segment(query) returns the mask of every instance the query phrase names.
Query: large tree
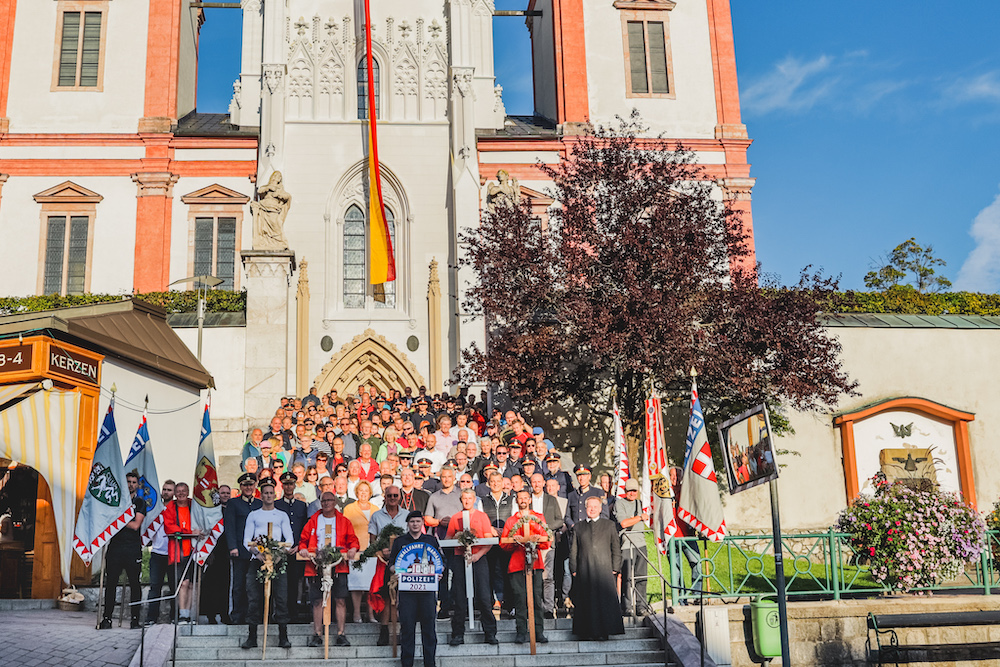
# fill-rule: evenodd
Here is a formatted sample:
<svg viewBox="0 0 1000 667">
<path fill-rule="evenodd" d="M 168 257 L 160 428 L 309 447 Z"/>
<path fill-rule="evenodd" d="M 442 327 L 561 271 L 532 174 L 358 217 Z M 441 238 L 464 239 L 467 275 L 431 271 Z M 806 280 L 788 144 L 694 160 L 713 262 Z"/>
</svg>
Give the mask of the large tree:
<svg viewBox="0 0 1000 667">
<path fill-rule="evenodd" d="M 540 167 L 553 180 L 552 195 L 557 203 L 545 229 L 525 205 L 505 205 L 502 200 L 484 214 L 480 226 L 462 237 L 467 250 L 463 260 L 476 277 L 463 305 L 467 313 L 486 318 L 487 348 L 465 348 L 458 376 L 463 383 L 486 382 L 502 384 L 520 404 L 546 402 L 604 406 L 613 387 L 632 434 L 638 435 L 648 388 L 682 397 L 690 389 L 690 369 L 697 370 L 702 403 L 709 422 L 761 401 L 807 410 L 832 405 L 840 394 L 854 388 L 839 362 L 840 345 L 817 322 L 821 302 L 835 290 L 837 282 L 804 272 L 797 288 L 779 289 L 760 285 L 738 214 L 728 207 L 689 151 L 660 139 L 643 139 L 641 122 L 636 115 L 612 128 L 600 128 L 574 142 L 569 158 L 556 165 Z"/>
</svg>

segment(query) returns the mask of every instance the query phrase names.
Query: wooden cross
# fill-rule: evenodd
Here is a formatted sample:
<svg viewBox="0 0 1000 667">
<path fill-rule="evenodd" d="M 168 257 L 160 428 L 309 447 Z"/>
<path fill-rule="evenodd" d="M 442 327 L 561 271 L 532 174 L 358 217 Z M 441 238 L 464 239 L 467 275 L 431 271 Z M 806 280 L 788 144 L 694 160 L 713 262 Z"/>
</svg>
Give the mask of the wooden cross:
<svg viewBox="0 0 1000 667">
<path fill-rule="evenodd" d="M 467 620 L 468 626 L 471 631 L 475 631 L 474 606 L 473 567 L 471 561 L 467 559 L 465 563 L 465 570 L 466 592 L 468 608 Z M 500 541 L 496 538 L 477 538 L 476 542 L 476 546 L 498 545 Z M 439 545 L 443 547 L 462 547 L 463 545 L 456 539 L 439 540 Z M 470 519 L 468 511 L 464 510 L 462 511 L 463 530 L 470 530 Z"/>
<path fill-rule="evenodd" d="M 264 660 L 266 655 L 267 635 L 272 578 L 266 577 L 264 581 L 264 598 L 263 621 L 263 631 L 264 633 L 262 651 L 262 660 Z M 258 551 L 263 556 L 264 569 L 271 570 L 273 567 L 273 558 L 269 549 L 262 552 Z M 268 522 L 267 527 L 267 538 L 272 540 L 273 530 L 273 523 Z M 279 546 L 289 547 L 290 545 L 286 543 L 279 543 Z"/>
<path fill-rule="evenodd" d="M 332 591 L 325 591 L 323 601 L 324 647 L 324 659 L 329 659 L 329 628 L 331 621 L 331 608 L 330 599 Z M 325 527 L 324 546 L 330 546 L 332 543 L 332 525 L 328 523 Z M 332 579 L 332 566 L 324 566 L 323 571 L 320 575 L 324 577 L 329 573 Z"/>
<path fill-rule="evenodd" d="M 536 638 L 534 617 L 533 578 L 534 561 L 528 564 L 527 553 L 526 549 L 525 558 L 525 570 L 527 606 L 528 623 L 530 644 L 530 655 L 536 655 Z M 525 522 L 523 529 L 523 541 L 519 541 L 512 537 L 503 538 L 500 543 L 507 544 L 514 544 L 523 545 L 524 541 L 536 543 L 548 538 L 543 535 L 534 535 L 530 533 L 530 522 Z"/>
</svg>

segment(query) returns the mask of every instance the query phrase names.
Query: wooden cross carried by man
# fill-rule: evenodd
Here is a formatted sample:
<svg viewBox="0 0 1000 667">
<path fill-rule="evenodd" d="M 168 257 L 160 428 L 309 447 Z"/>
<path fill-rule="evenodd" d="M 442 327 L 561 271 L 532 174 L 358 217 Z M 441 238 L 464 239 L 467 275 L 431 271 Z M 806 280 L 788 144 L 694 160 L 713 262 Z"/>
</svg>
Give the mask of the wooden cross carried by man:
<svg viewBox="0 0 1000 667">
<path fill-rule="evenodd" d="M 469 612 L 467 615 L 469 630 L 475 630 L 475 623 L 473 610 L 474 606 L 473 563 L 468 556 L 471 554 L 471 548 L 466 548 L 465 571 L 465 586 Z M 499 544 L 499 538 L 477 538 L 475 542 L 475 546 L 482 546 L 495 545 Z M 464 546 L 459 540 L 455 539 L 438 540 L 441 547 L 460 547 Z M 470 514 L 468 510 L 463 510 L 462 515 L 463 527 L 468 531 L 470 524 Z"/>
<path fill-rule="evenodd" d="M 265 576 L 264 583 L 263 628 L 262 660 L 266 659 L 267 636 L 272 580 L 272 576 Z M 273 555 L 270 549 L 266 549 L 262 550 L 258 549 L 258 552 L 261 556 L 264 564 L 262 569 L 270 575 L 274 569 Z M 267 536 L 268 540 L 272 540 L 273 530 L 273 523 L 267 522 Z M 279 542 L 277 546 L 286 548 L 292 546 L 290 543 Z"/>
<path fill-rule="evenodd" d="M 532 572 L 537 552 L 537 543 L 548 539 L 547 535 L 531 534 L 530 529 L 530 522 L 526 521 L 523 526 L 523 533 L 511 537 L 503 538 L 500 544 L 518 544 L 525 550 L 525 567 L 524 571 L 526 583 L 527 614 L 531 656 L 536 654 L 536 641 L 533 584 Z"/>
</svg>

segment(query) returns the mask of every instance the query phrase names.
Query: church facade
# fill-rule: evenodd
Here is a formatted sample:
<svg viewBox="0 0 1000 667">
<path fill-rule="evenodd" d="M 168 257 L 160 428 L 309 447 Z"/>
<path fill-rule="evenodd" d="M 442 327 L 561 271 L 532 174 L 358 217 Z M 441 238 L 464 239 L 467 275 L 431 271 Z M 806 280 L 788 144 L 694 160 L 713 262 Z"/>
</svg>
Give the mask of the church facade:
<svg viewBox="0 0 1000 667">
<path fill-rule="evenodd" d="M 692 149 L 718 194 L 743 212 L 743 223 L 752 230 L 747 132 L 741 121 L 729 0 L 530 0 L 522 13 L 498 12 L 491 0 L 374 0 L 370 2 L 382 186 L 398 274 L 381 304 L 368 283 L 366 223 L 366 118 L 363 4 L 354 0 L 242 0 L 241 68 L 227 115 L 197 111 L 198 40 L 204 11 L 183 0 L 56 0 L 44 3 L 0 0 L 0 235 L 16 241 L 0 291 L 8 295 L 145 292 L 169 289 L 176 280 L 207 274 L 222 279 L 221 288 L 248 291 L 246 325 L 208 328 L 204 363 L 216 380 L 213 417 L 223 423 L 216 437 L 224 449 L 238 446 L 249 427 L 266 421 L 279 395 L 371 384 L 381 387 L 426 385 L 431 393 L 445 390 L 462 348 L 484 338 L 483 322 L 464 318 L 459 303 L 468 278 L 457 269 L 462 229 L 474 227 L 492 195 L 519 192 L 543 219 L 553 204 L 539 166 L 564 160 L 580 132 L 638 108 L 652 136 L 661 135 Z M 509 116 L 494 71 L 493 23 L 524 20 L 530 33 L 534 115 Z M 290 198 L 284 223 L 287 252 L 256 248 L 252 202 L 277 172 Z M 182 338 L 195 345 L 193 329 L 181 329 Z"/>
</svg>

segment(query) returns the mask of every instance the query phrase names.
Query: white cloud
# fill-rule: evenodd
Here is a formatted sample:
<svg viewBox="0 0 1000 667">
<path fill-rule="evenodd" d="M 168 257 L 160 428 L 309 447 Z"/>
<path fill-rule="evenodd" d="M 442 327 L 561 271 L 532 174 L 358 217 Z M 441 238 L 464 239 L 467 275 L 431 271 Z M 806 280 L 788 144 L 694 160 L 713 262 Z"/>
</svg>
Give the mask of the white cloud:
<svg viewBox="0 0 1000 667">
<path fill-rule="evenodd" d="M 970 252 L 962 266 L 954 285 L 955 290 L 961 290 L 996 293 L 1000 288 L 1000 194 L 993 201 L 993 202 L 981 210 L 974 220 L 969 233 L 976 242 L 975 248 Z"/>
<path fill-rule="evenodd" d="M 747 86 L 742 94 L 743 108 L 752 113 L 766 113 L 779 110 L 790 111 L 800 111 L 809 109 L 830 92 L 837 79 L 822 74 L 829 74 L 833 59 L 825 54 L 808 61 L 791 56 L 776 64 L 771 72 Z"/>
</svg>

